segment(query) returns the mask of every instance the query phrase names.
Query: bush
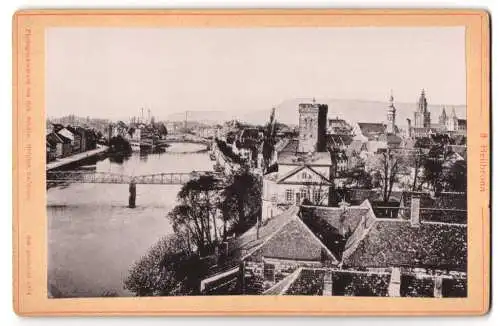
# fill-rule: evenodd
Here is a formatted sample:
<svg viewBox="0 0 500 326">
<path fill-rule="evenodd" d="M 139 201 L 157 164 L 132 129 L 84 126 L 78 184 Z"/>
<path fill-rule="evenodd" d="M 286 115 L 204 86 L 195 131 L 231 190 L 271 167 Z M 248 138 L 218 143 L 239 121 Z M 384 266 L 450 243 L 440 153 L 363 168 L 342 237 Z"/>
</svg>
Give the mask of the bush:
<svg viewBox="0 0 500 326">
<path fill-rule="evenodd" d="M 199 277 L 198 273 L 203 273 L 205 269 L 201 267 L 201 263 L 198 257 L 182 249 L 182 240 L 177 237 L 173 236 L 171 237 L 163 237 L 149 249 L 147 253 L 132 265 L 127 278 L 124 283 L 124 288 L 139 296 L 183 295 L 192 293 L 197 291 L 199 283 Z"/>
</svg>

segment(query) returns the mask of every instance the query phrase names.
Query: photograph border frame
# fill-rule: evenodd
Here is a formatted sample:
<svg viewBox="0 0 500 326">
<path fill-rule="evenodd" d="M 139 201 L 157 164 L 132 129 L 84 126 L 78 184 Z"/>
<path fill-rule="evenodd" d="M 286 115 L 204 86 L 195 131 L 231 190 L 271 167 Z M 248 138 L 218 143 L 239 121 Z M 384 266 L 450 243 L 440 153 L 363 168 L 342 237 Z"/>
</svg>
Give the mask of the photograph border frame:
<svg viewBox="0 0 500 326">
<path fill-rule="evenodd" d="M 357 9 L 190 10 L 19 10 L 13 17 L 13 280 L 13 301 L 15 313 L 23 316 L 78 315 L 277 315 L 285 316 L 300 315 L 480 315 L 487 313 L 490 306 L 491 238 L 490 171 L 490 17 L 487 11 L 476 9 Z M 386 27 L 465 26 L 466 42 L 467 116 L 468 204 L 468 298 L 402 298 L 274 296 L 212 296 L 48 299 L 47 294 L 47 233 L 44 138 L 45 124 L 45 29 L 49 27 L 91 27 L 224 27 L 228 28 L 249 27 Z"/>
</svg>

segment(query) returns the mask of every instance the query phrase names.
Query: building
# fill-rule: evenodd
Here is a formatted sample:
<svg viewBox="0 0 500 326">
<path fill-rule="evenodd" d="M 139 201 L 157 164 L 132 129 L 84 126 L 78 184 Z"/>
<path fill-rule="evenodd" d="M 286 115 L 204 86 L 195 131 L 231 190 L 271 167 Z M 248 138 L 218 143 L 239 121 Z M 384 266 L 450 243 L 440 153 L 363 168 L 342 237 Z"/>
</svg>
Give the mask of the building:
<svg viewBox="0 0 500 326">
<path fill-rule="evenodd" d="M 418 103 L 418 105 L 417 109 L 414 113 L 414 128 L 419 129 L 429 129 L 431 125 L 431 116 L 430 118 L 431 113 L 428 110 L 428 103 L 425 95 L 425 91 L 426 90 L 422 89 Z"/>
<path fill-rule="evenodd" d="M 438 123 L 431 123 L 431 113 L 428 109 L 428 104 L 424 89 L 422 90 L 417 106 L 417 109 L 414 113 L 413 125 L 411 119 L 407 119 L 406 136 L 412 138 L 424 138 L 429 137 L 432 135 L 447 134 L 451 136 L 466 136 L 467 127 L 466 124 L 466 119 L 459 119 L 456 114 L 455 108 L 452 108 L 452 113 L 448 115 L 444 106 L 438 119 Z"/>
<path fill-rule="evenodd" d="M 219 290 L 227 284 L 232 283 L 233 293 L 246 294 L 275 294 L 382 296 L 466 297 L 466 283 L 467 231 L 466 224 L 429 221 L 421 214 L 428 208 L 419 206 L 426 203 L 411 194 L 410 199 L 411 212 L 408 218 L 390 218 L 377 216 L 369 200 L 365 200 L 359 205 L 351 206 L 344 201 L 337 207 L 325 207 L 304 205 L 300 207 L 292 206 L 280 214 L 258 224 L 239 237 L 229 240 L 220 253 L 225 264 L 223 268 L 201 282 L 202 293 L 225 294 Z"/>
<path fill-rule="evenodd" d="M 391 92 L 388 109 L 387 110 L 387 120 L 386 133 L 389 134 L 395 134 L 397 133 L 397 129 L 395 124 L 396 114 L 396 109 L 394 105 L 394 98 Z"/>
<path fill-rule="evenodd" d="M 334 119 L 330 119 L 328 120 L 327 133 L 329 135 L 351 135 L 353 127 L 349 124 L 343 119 L 337 117 Z"/>
<path fill-rule="evenodd" d="M 443 106 L 441 115 L 439 117 L 439 125 L 443 132 L 443 133 L 447 133 L 453 136 L 461 135 L 466 136 L 467 130 L 467 126 L 466 119 L 459 119 L 456 114 L 454 106 L 450 115 L 447 115 L 446 108 Z"/>
<path fill-rule="evenodd" d="M 51 132 L 46 135 L 47 163 L 63 156 L 63 148 L 64 142 L 62 138 L 56 133 L 55 132 Z"/>
<path fill-rule="evenodd" d="M 390 268 L 400 268 L 412 272 L 425 274 L 427 271 L 444 275 L 465 274 L 467 270 L 467 224 L 428 221 L 422 220 L 420 201 L 418 197 L 410 197 L 410 215 L 408 219 L 400 218 L 380 218 L 372 214 L 367 214 L 365 219 L 360 222 L 346 243 L 342 258 L 342 267 L 348 269 L 362 269 L 374 271 Z"/>
<path fill-rule="evenodd" d="M 263 203 L 262 214 L 263 220 L 270 218 L 278 214 L 291 205 L 300 205 L 305 199 L 317 205 L 328 205 L 332 164 L 331 156 L 326 147 L 326 128 L 327 106 L 316 103 L 314 99 L 311 103 L 299 103 L 299 138 L 284 142 L 284 146 L 277 154 L 277 171 L 266 174 L 263 179 Z"/>
</svg>

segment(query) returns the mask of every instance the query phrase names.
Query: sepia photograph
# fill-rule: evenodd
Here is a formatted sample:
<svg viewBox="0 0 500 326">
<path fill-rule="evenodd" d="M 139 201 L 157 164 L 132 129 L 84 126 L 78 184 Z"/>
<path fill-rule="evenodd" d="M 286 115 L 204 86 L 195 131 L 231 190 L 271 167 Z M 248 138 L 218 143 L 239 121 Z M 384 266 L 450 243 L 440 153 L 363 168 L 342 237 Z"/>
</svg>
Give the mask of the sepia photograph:
<svg viewBox="0 0 500 326">
<path fill-rule="evenodd" d="M 451 27 L 239 28 L 132 28 L 52 27 L 45 30 L 45 56 L 47 261 L 47 294 L 50 299 L 96 297 L 243 295 L 467 298 L 467 132 L 465 27 Z"/>
</svg>

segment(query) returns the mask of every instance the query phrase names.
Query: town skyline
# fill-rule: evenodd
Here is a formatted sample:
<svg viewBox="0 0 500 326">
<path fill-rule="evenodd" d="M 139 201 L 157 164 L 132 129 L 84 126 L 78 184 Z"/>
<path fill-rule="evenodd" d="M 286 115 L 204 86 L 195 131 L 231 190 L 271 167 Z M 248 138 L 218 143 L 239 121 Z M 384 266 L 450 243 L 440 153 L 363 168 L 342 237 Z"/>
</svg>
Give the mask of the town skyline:
<svg viewBox="0 0 500 326">
<path fill-rule="evenodd" d="M 465 44 L 463 28 L 351 28 L 344 30 L 337 28 L 305 29 L 226 29 L 119 29 L 50 29 L 47 33 L 47 116 L 60 116 L 70 108 L 82 116 L 106 115 L 108 119 L 121 119 L 138 114 L 140 107 L 151 108 L 160 120 L 175 112 L 231 111 L 236 115 L 245 112 L 268 110 L 289 98 L 328 98 L 386 102 L 390 91 L 394 92 L 396 103 L 416 103 L 420 90 L 425 88 L 431 105 L 465 105 Z M 69 74 L 73 76 L 71 84 L 61 82 Z M 442 76 L 446 83 L 429 76 Z"/>
</svg>

